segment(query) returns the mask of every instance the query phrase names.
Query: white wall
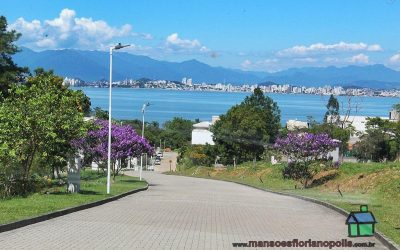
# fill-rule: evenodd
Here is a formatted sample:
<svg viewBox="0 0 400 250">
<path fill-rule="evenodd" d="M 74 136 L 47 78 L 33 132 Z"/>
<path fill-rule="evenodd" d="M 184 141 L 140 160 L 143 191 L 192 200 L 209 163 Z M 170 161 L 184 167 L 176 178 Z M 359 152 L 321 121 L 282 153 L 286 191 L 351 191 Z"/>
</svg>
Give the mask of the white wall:
<svg viewBox="0 0 400 250">
<path fill-rule="evenodd" d="M 333 163 L 338 162 L 340 161 L 339 148 L 338 146 L 335 150 L 331 151 L 326 155 L 329 157 L 327 158 L 332 157 L 332 161 Z"/>
<path fill-rule="evenodd" d="M 207 143 L 211 145 L 214 145 L 214 142 L 212 138 L 213 134 L 213 133 L 208 130 L 204 129 L 196 129 L 192 130 L 192 144 L 203 145 L 204 145 Z"/>
</svg>

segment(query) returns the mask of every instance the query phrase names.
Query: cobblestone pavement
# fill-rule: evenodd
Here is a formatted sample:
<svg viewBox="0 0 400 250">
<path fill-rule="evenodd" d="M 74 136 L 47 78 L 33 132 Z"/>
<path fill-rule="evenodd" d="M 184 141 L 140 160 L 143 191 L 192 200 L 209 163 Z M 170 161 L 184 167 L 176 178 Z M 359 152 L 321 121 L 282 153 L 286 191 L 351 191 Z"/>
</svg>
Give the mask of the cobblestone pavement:
<svg viewBox="0 0 400 250">
<path fill-rule="evenodd" d="M 232 242 L 247 242 L 251 240 L 290 240 L 296 238 L 300 240 L 338 240 L 346 237 L 347 231 L 345 217 L 325 207 L 293 198 L 269 193 L 232 183 L 187 177 L 169 176 L 153 172 L 145 172 L 144 176 L 150 183 L 149 190 L 132 195 L 110 203 L 0 234 L 0 249 L 7 249 L 232 249 Z M 374 238 L 352 238 L 352 242 L 375 242 L 377 247 L 371 249 L 383 249 L 382 245 Z"/>
</svg>

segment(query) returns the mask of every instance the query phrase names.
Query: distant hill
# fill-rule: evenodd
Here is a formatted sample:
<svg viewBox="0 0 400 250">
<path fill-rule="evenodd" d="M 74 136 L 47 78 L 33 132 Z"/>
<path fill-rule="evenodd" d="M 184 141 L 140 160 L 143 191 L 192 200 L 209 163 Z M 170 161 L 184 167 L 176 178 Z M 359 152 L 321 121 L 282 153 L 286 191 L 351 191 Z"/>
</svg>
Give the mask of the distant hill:
<svg viewBox="0 0 400 250">
<path fill-rule="evenodd" d="M 197 82 L 217 83 L 226 81 L 227 82 L 240 84 L 245 82 L 250 83 L 257 83 L 262 79 L 248 72 L 241 71 L 237 71 L 220 67 L 213 67 L 195 60 L 191 60 L 178 63 L 155 60 L 146 56 L 140 56 L 131 54 L 124 52 L 119 52 L 113 54 L 113 79 L 120 80 L 127 78 L 139 79 L 140 78 L 161 79 L 181 81 L 183 77 L 191 77 Z M 101 79 L 108 79 L 109 75 L 109 53 L 100 51 L 86 51 L 69 49 L 59 50 L 50 50 L 39 52 L 35 52 L 24 47 L 21 53 L 15 54 L 14 59 L 19 66 L 27 66 L 32 69 L 38 67 L 42 67 L 46 69 L 53 69 L 59 75 L 71 77 L 76 77 L 88 81 L 93 81 Z"/>
<path fill-rule="evenodd" d="M 213 67 L 196 60 L 191 60 L 178 63 L 156 60 L 146 56 L 140 56 L 122 52 L 114 53 L 113 62 L 113 79 L 118 80 L 129 78 L 137 79 L 141 78 L 160 79 L 180 81 L 184 77 L 192 77 L 195 83 L 205 82 L 210 83 L 220 83 L 224 82 L 236 84 L 251 83 L 269 83 L 314 86 L 332 85 L 353 86 L 376 88 L 400 88 L 400 72 L 388 68 L 383 65 L 379 65 L 336 67 L 316 67 L 294 68 L 274 73 L 244 71 L 219 67 Z M 109 52 L 97 51 L 87 51 L 70 49 L 56 50 L 48 50 L 40 52 L 36 52 L 24 47 L 21 52 L 13 56 L 19 66 L 27 66 L 32 69 L 39 67 L 47 69 L 53 69 L 58 75 L 79 78 L 86 81 L 93 81 L 109 78 Z"/>
<path fill-rule="evenodd" d="M 297 85 L 312 86 L 331 85 L 350 86 L 350 85 L 354 86 L 374 88 L 400 88 L 400 72 L 386 67 L 384 65 L 376 64 L 377 65 L 357 66 L 348 66 L 339 68 L 335 66 L 325 67 L 294 68 L 267 75 L 263 80 L 265 82 L 288 83 Z"/>
</svg>

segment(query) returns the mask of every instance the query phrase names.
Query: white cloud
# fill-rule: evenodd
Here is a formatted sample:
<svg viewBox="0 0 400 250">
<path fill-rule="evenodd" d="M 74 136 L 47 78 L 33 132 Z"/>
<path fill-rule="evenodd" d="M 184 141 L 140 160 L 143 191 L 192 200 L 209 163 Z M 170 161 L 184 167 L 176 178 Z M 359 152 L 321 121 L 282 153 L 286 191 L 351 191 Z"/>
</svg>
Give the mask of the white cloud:
<svg viewBox="0 0 400 250">
<path fill-rule="evenodd" d="M 263 71 L 274 72 L 279 70 L 281 66 L 279 63 L 280 63 L 279 59 L 275 58 L 266 58 L 268 59 L 253 61 L 249 59 L 244 60 L 240 65 L 243 70 L 258 70 Z"/>
<path fill-rule="evenodd" d="M 50 20 L 46 20 L 42 22 L 38 20 L 27 21 L 23 18 L 18 18 L 15 22 L 10 25 L 10 29 L 14 29 L 21 33 L 22 33 L 21 42 L 26 46 L 37 49 L 62 48 L 98 49 L 107 46 L 112 43 L 114 39 L 126 37 L 141 36 L 147 39 L 151 39 L 153 37 L 149 34 L 137 34 L 132 31 L 132 26 L 128 24 L 123 25 L 119 27 L 113 27 L 102 20 L 93 20 L 92 18 L 80 17 L 76 17 L 76 11 L 68 9 L 64 9 L 60 12 L 59 17 Z"/>
<path fill-rule="evenodd" d="M 197 39 L 192 40 L 186 39 L 181 39 L 178 34 L 179 33 L 173 33 L 166 38 L 165 46 L 167 50 L 178 52 L 202 52 L 202 53 L 206 52 L 210 52 L 210 50 L 199 42 Z"/>
<path fill-rule="evenodd" d="M 318 61 L 318 59 L 317 58 L 307 57 L 305 58 L 296 58 L 293 60 L 297 62 L 308 63 L 313 63 Z"/>
<path fill-rule="evenodd" d="M 13 23 L 9 25 L 9 28 L 12 29 L 16 30 L 22 33 L 23 33 L 23 39 L 33 40 L 37 40 L 41 38 L 43 38 L 44 30 L 40 21 L 38 20 L 34 20 L 30 22 L 27 22 L 24 18 L 20 17 Z"/>
<path fill-rule="evenodd" d="M 389 61 L 391 62 L 389 63 L 395 64 L 400 63 L 400 53 L 398 54 L 396 54 L 390 57 Z"/>
<path fill-rule="evenodd" d="M 244 60 L 241 64 L 242 68 L 244 69 L 248 69 L 252 66 L 252 62 L 249 60 L 248 59 Z"/>
<path fill-rule="evenodd" d="M 381 51 L 383 50 L 379 44 L 373 44 L 369 45 L 364 43 L 352 43 L 341 42 L 334 44 L 329 44 L 317 43 L 307 46 L 303 45 L 299 45 L 276 52 L 278 56 L 283 57 L 298 57 L 298 56 L 302 57 L 310 55 L 326 54 L 342 52 L 366 51 Z"/>
<path fill-rule="evenodd" d="M 336 63 L 340 62 L 340 59 L 335 57 L 326 57 L 323 61 L 327 63 Z"/>
<path fill-rule="evenodd" d="M 366 55 L 361 53 L 361 54 L 356 55 L 350 58 L 350 62 L 353 63 L 368 64 L 369 62 L 369 56 Z"/>
</svg>

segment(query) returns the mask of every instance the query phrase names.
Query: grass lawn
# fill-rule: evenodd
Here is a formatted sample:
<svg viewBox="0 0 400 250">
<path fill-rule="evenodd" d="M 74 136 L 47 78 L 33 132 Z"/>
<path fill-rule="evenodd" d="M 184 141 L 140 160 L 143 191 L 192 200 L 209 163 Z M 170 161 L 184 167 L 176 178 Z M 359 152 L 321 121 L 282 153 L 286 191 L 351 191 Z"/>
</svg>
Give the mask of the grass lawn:
<svg viewBox="0 0 400 250">
<path fill-rule="evenodd" d="M 322 172 L 316 176 L 313 186 L 306 189 L 299 189 L 302 185 L 292 180 L 283 179 L 281 173 L 283 166 L 279 165 L 271 166 L 264 163 L 258 163 L 254 166 L 252 162 L 248 164 L 243 164 L 234 169 L 232 168 L 218 170 L 206 167 L 201 167 L 183 168 L 174 174 L 180 175 L 193 176 L 223 180 L 229 180 L 248 184 L 253 186 L 315 198 L 338 206 L 348 211 L 358 211 L 360 204 L 368 204 L 369 210 L 373 212 L 378 222 L 377 229 L 382 232 L 398 244 L 400 244 L 400 163 L 370 163 L 366 164 L 356 163 L 345 163 L 337 170 L 333 170 Z M 341 192 L 343 196 L 339 195 L 338 187 Z"/>
<path fill-rule="evenodd" d="M 5 224 L 23 219 L 37 216 L 63 209 L 104 199 L 119 194 L 144 187 L 148 184 L 144 181 L 139 181 L 138 178 L 124 175 L 117 176 L 114 182 L 111 183 L 111 194 L 107 195 L 106 192 L 106 176 L 103 174 L 99 174 L 95 171 L 87 170 L 81 172 L 81 193 L 75 194 L 66 193 L 66 185 L 53 187 L 43 190 L 39 193 L 35 193 L 25 197 L 14 197 L 10 199 L 6 199 L 0 200 L 0 224 Z"/>
</svg>

